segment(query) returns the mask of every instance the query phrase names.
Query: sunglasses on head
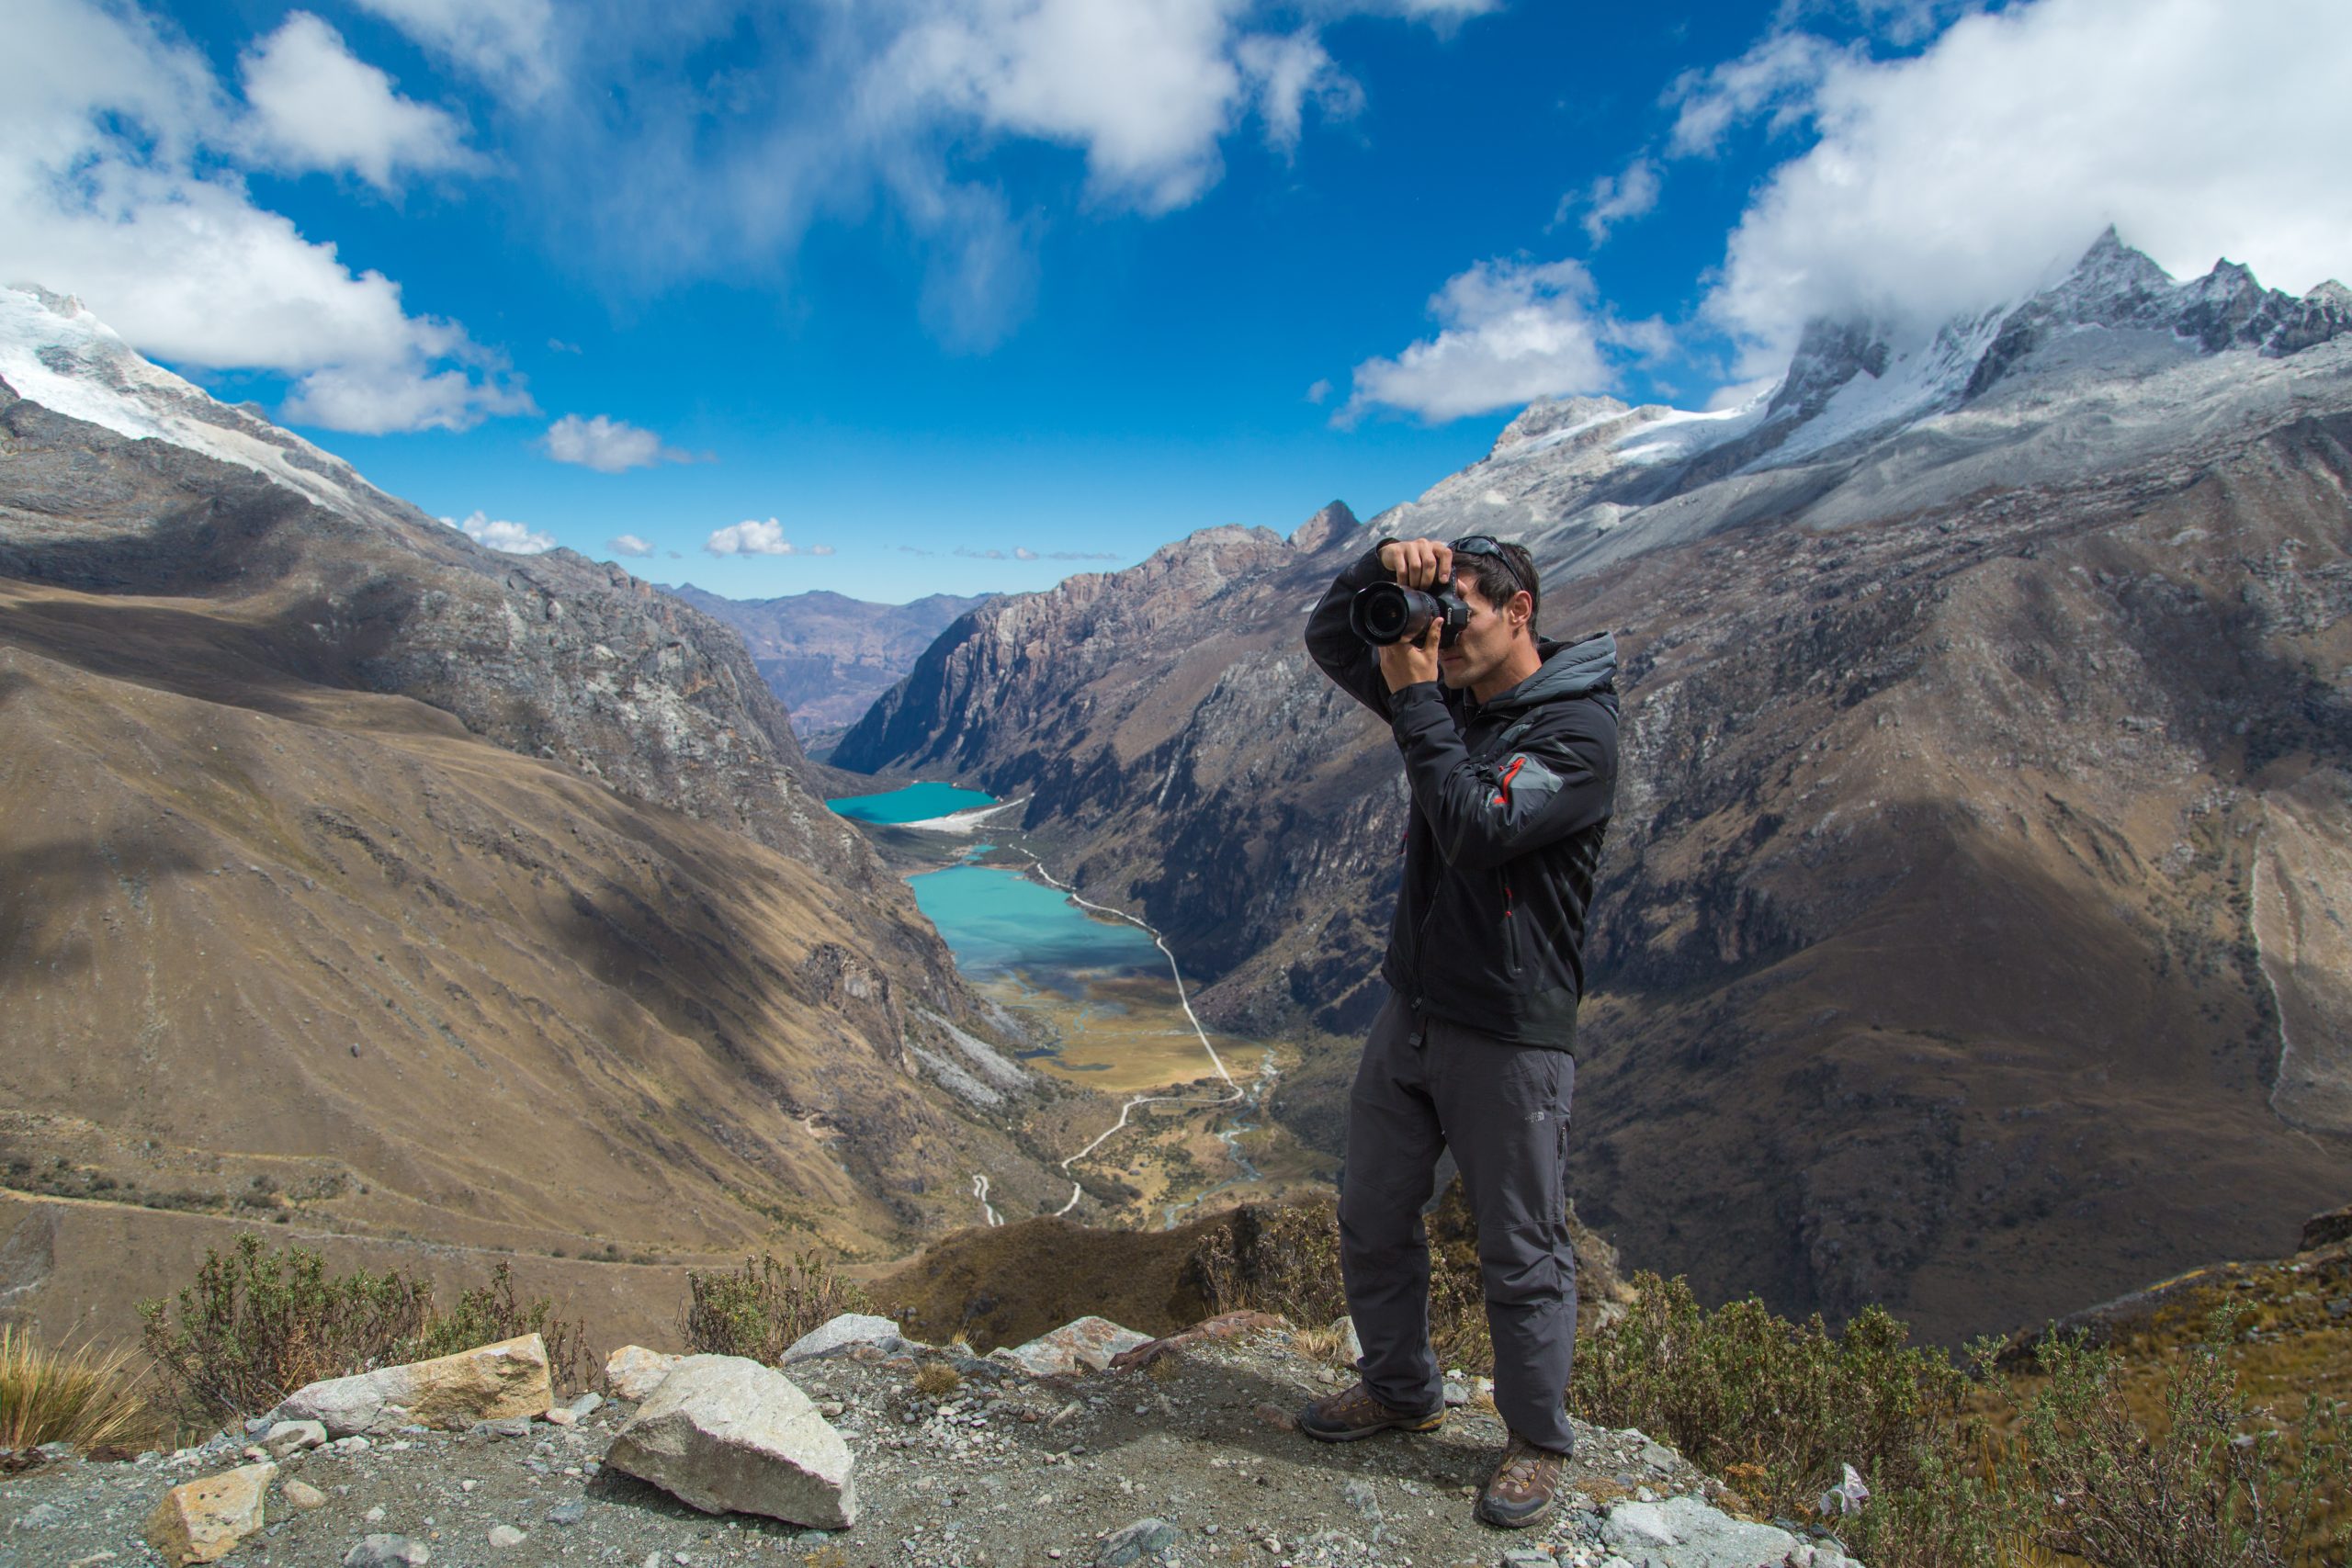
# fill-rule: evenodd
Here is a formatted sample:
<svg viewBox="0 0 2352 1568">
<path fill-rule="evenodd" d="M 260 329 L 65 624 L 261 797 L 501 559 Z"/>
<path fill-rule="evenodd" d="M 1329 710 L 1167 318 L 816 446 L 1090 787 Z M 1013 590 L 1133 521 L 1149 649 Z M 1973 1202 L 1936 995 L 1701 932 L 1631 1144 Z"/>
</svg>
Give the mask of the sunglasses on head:
<svg viewBox="0 0 2352 1568">
<path fill-rule="evenodd" d="M 1489 536 L 1476 535 L 1452 540 L 1447 547 L 1455 554 L 1466 554 L 1491 558 L 1500 561 L 1521 591 L 1533 592 L 1518 565 L 1505 549 L 1502 543 Z"/>
</svg>

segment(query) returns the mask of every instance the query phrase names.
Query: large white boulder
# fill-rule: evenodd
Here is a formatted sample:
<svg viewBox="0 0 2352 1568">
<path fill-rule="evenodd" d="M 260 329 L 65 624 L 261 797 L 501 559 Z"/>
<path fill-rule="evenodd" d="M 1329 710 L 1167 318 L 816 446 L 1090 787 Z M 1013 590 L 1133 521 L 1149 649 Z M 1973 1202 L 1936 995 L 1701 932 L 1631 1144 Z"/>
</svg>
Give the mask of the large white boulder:
<svg viewBox="0 0 2352 1568">
<path fill-rule="evenodd" d="M 642 1479 L 703 1511 L 750 1513 L 828 1530 L 847 1529 L 856 1515 L 850 1450 L 801 1390 L 781 1373 L 745 1358 L 697 1354 L 680 1360 L 616 1434 L 605 1457 L 605 1466 Z"/>
</svg>

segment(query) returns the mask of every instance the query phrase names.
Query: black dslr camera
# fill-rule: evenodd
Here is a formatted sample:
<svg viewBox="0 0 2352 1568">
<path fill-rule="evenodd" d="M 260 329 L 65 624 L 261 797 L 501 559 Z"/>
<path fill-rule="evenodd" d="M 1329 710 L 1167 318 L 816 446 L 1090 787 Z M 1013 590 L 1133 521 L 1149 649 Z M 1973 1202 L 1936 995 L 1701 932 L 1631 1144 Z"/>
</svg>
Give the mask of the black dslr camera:
<svg viewBox="0 0 2352 1568">
<path fill-rule="evenodd" d="M 1351 627 L 1363 641 L 1376 647 L 1419 640 L 1433 619 L 1441 626 L 1439 644 L 1442 649 L 1454 645 L 1469 618 L 1469 610 L 1449 580 L 1430 592 L 1392 582 L 1376 584 L 1358 591 L 1351 605 Z"/>
</svg>

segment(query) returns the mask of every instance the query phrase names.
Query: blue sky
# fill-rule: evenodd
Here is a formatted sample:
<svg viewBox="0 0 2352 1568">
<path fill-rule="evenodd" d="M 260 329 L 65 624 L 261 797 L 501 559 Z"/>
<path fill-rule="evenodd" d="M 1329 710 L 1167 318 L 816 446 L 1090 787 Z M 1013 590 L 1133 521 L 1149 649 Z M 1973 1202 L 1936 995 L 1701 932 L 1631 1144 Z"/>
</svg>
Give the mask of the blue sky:
<svg viewBox="0 0 2352 1568">
<path fill-rule="evenodd" d="M 823 587 L 873 599 L 1045 586 L 1071 571 L 1126 565 L 1194 527 L 1238 522 L 1287 530 L 1335 496 L 1369 516 L 1482 456 L 1500 423 L 1532 396 L 1600 393 L 1697 405 L 1771 375 L 1812 312 L 1932 316 L 2007 298 L 2062 267 L 2109 220 L 2177 273 L 2228 254 L 2296 289 L 2352 268 L 2352 197 L 2341 170 L 2350 8 L 2326 0 L 2039 0 L 1992 7 L 1925 0 L 1604 7 L 1534 0 L 854 0 L 560 4 L 550 0 L 230 0 L 142 8 L 125 0 L 24 0 L 17 49 L 0 76 L 0 277 L 77 293 L 137 346 L 232 400 L 252 398 L 386 487 L 503 547 L 559 545 L 743 598 Z"/>
</svg>

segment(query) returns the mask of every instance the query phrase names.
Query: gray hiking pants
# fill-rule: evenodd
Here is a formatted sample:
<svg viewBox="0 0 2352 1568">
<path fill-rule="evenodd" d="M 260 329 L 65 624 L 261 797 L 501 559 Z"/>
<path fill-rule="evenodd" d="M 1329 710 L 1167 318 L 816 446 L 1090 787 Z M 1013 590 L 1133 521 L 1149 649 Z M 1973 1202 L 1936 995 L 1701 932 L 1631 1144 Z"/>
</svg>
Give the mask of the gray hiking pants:
<svg viewBox="0 0 2352 1568">
<path fill-rule="evenodd" d="M 1460 1025 L 1415 1012 L 1393 994 L 1372 1028 L 1351 1093 L 1340 1218 L 1341 1263 L 1348 1303 L 1363 1350 L 1359 1374 L 1375 1397 L 1394 1410 L 1421 1414 L 1441 1406 L 1443 1382 L 1428 1335 L 1430 1265 L 1423 1219 L 1441 1153 L 1452 1148 L 1476 1224 L 1482 1280 L 1495 1353 L 1496 1407 L 1513 1432 L 1538 1446 L 1566 1451 L 1573 1445 L 1564 1404 L 1573 1353 L 1577 1303 L 1574 1258 L 1566 1218 L 1566 1158 L 1575 1063 L 1568 1053 L 1505 1043 Z"/>
</svg>

